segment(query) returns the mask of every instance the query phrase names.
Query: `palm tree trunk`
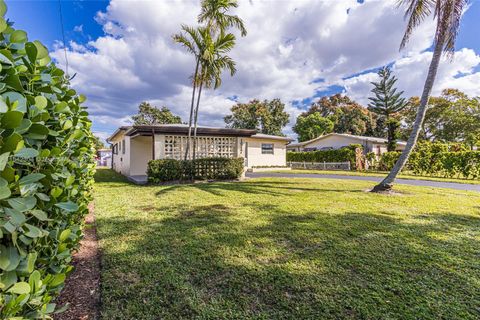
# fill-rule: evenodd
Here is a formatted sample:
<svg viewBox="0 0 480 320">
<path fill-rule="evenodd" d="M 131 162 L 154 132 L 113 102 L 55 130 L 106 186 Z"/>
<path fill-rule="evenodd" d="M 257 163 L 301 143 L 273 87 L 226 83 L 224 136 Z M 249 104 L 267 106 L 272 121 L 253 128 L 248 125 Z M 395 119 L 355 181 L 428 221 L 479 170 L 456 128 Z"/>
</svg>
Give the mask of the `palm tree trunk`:
<svg viewBox="0 0 480 320">
<path fill-rule="evenodd" d="M 445 34 L 439 36 L 435 44 L 435 48 L 429 68 L 428 74 L 425 82 L 420 105 L 418 109 L 412 131 L 407 142 L 407 145 L 392 169 L 386 178 L 372 189 L 372 192 L 379 192 L 391 190 L 394 182 L 398 175 L 405 165 L 418 139 L 419 133 L 423 123 L 427 109 L 430 94 L 433 87 L 441 56 L 443 52 L 445 39 Z"/>
<path fill-rule="evenodd" d="M 198 93 L 197 100 L 196 108 L 194 114 L 194 132 L 193 137 L 194 135 L 193 142 L 193 159 L 194 161 L 196 157 L 197 137 L 197 130 L 198 116 L 199 106 L 202 90 L 203 86 L 203 82 L 201 82 L 200 85 Z"/>
<path fill-rule="evenodd" d="M 189 151 L 191 142 L 192 122 L 193 118 L 194 106 L 196 87 L 196 81 L 198 73 L 199 63 L 199 58 L 197 57 L 196 65 L 194 74 L 193 83 L 193 88 L 192 93 L 191 104 L 189 120 L 188 134 L 187 143 L 184 159 L 186 161 L 189 155 Z"/>
</svg>

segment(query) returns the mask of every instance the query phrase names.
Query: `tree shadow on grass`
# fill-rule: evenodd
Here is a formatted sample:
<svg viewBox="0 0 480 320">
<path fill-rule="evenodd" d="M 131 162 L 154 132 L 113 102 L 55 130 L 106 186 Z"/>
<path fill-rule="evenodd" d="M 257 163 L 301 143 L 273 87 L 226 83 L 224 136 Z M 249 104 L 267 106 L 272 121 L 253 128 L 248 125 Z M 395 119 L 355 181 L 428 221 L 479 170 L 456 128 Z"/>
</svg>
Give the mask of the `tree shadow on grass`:
<svg viewBox="0 0 480 320">
<path fill-rule="evenodd" d="M 314 187 L 303 187 L 298 182 L 276 181 L 257 181 L 222 182 L 204 183 L 199 183 L 184 185 L 181 184 L 164 187 L 157 191 L 156 195 L 159 196 L 170 193 L 189 188 L 193 188 L 199 190 L 215 195 L 220 196 L 231 191 L 249 194 L 261 194 L 279 196 L 291 194 L 292 192 L 315 191 L 351 193 L 363 193 L 363 190 L 341 189 L 332 189 L 326 188 L 321 185 L 317 185 Z"/>
<path fill-rule="evenodd" d="M 154 219 L 133 218 L 100 220 L 101 237 L 104 244 L 102 295 L 104 308 L 103 313 L 104 319 L 117 317 L 144 319 L 242 318 L 287 319 L 378 319 L 382 318 L 399 319 L 473 319 L 478 316 L 480 284 L 479 241 L 480 219 L 472 216 L 446 213 L 428 214 L 408 221 L 381 213 L 373 214 L 350 212 L 334 215 L 320 210 L 297 214 L 280 210 L 276 205 L 267 205 L 272 214 L 257 222 L 239 220 L 233 208 L 220 204 L 185 209 L 179 206 L 174 214 Z M 118 248 L 114 246 L 118 243 L 129 244 Z"/>
</svg>

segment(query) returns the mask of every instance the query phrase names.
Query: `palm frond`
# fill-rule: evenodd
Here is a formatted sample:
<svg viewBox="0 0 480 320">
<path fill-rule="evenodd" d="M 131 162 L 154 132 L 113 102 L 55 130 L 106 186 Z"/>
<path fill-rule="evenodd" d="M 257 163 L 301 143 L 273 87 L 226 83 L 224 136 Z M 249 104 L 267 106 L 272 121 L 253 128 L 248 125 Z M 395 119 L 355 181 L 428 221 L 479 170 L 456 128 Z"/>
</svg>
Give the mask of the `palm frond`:
<svg viewBox="0 0 480 320">
<path fill-rule="evenodd" d="M 247 33 L 244 23 L 242 19 L 235 15 L 230 15 L 226 13 L 231 9 L 239 6 L 236 0 L 203 0 L 201 3 L 201 11 L 198 17 L 198 21 L 201 23 L 206 22 L 211 27 L 214 32 L 225 32 L 229 27 L 234 27 L 240 30 L 242 36 L 245 36 Z"/>
<path fill-rule="evenodd" d="M 431 15 L 434 8 L 436 4 L 436 0 L 398 0 L 398 6 L 408 6 L 404 16 L 405 19 L 408 20 L 406 29 L 403 37 L 401 42 L 400 49 L 404 49 L 408 42 L 415 28 L 419 26 L 427 17 Z"/>
<path fill-rule="evenodd" d="M 448 0 L 445 4 L 446 6 L 444 16 L 445 14 L 445 20 L 442 24 L 442 32 L 445 32 L 445 43 L 444 47 L 446 52 L 452 57 L 455 50 L 455 44 L 459 29 L 460 25 L 460 21 L 465 10 L 468 4 L 468 0 Z"/>
</svg>

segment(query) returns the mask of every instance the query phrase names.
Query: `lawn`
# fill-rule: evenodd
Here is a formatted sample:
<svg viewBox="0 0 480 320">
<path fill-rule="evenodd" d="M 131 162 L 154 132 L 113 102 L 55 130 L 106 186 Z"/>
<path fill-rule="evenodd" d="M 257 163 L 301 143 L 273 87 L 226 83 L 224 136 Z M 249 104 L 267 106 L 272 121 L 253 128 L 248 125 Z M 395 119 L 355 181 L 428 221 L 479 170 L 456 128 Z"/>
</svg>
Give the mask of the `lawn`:
<svg viewBox="0 0 480 320">
<path fill-rule="evenodd" d="M 102 169 L 97 171 L 95 191 L 95 210 L 102 254 L 101 290 L 103 319 L 427 319 L 479 319 L 480 312 L 480 193 L 427 188 L 399 186 L 400 195 L 380 195 L 363 192 L 374 184 L 369 182 L 310 179 L 254 179 L 243 182 L 211 183 L 169 186 L 134 186 L 109 170 Z"/>
<path fill-rule="evenodd" d="M 389 172 L 374 171 L 370 171 L 366 172 L 358 171 L 331 170 L 320 170 L 298 169 L 293 170 L 283 170 L 273 171 L 271 172 L 298 174 L 296 173 L 305 174 L 330 174 L 352 176 L 361 176 L 382 177 L 386 177 Z M 398 176 L 399 179 L 420 180 L 436 181 L 445 182 L 450 182 L 468 184 L 480 184 L 480 179 L 472 179 L 450 178 L 439 177 L 433 176 L 423 176 L 415 175 L 411 173 L 403 173 Z"/>
</svg>

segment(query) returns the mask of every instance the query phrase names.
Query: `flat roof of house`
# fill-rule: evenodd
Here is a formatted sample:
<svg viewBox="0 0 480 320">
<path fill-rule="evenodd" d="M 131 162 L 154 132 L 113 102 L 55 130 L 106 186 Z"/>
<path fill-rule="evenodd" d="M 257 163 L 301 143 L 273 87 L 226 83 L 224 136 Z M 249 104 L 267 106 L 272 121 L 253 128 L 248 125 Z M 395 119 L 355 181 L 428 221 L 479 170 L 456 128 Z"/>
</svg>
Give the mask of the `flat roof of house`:
<svg viewBox="0 0 480 320">
<path fill-rule="evenodd" d="M 123 126 L 116 130 L 106 141 L 111 141 L 121 132 L 128 136 L 138 136 L 136 135 L 151 136 L 153 133 L 158 134 L 181 134 L 188 135 L 188 125 L 184 124 L 162 124 L 160 125 L 141 125 Z M 250 129 L 240 129 L 216 127 L 198 126 L 197 129 L 197 135 L 202 136 L 222 136 L 247 137 L 269 139 L 287 141 L 291 141 L 294 140 L 288 137 L 269 135 L 258 133 L 254 130 Z"/>
<path fill-rule="evenodd" d="M 286 141 L 288 141 L 286 142 L 295 140 L 289 137 L 283 136 L 270 135 L 259 133 L 256 134 L 251 136 L 251 138 L 266 139 L 277 140 Z"/>
<path fill-rule="evenodd" d="M 354 135 L 341 133 L 329 133 L 329 134 L 321 136 L 318 137 L 307 141 L 296 143 L 292 143 L 287 146 L 290 147 L 295 147 L 304 146 L 309 144 L 313 142 L 321 140 L 331 136 L 340 136 L 350 138 L 361 141 L 366 141 L 378 143 L 382 143 L 386 144 L 388 141 L 387 139 L 375 137 L 363 136 Z M 406 145 L 406 141 L 397 141 L 397 144 L 402 145 Z"/>
</svg>

